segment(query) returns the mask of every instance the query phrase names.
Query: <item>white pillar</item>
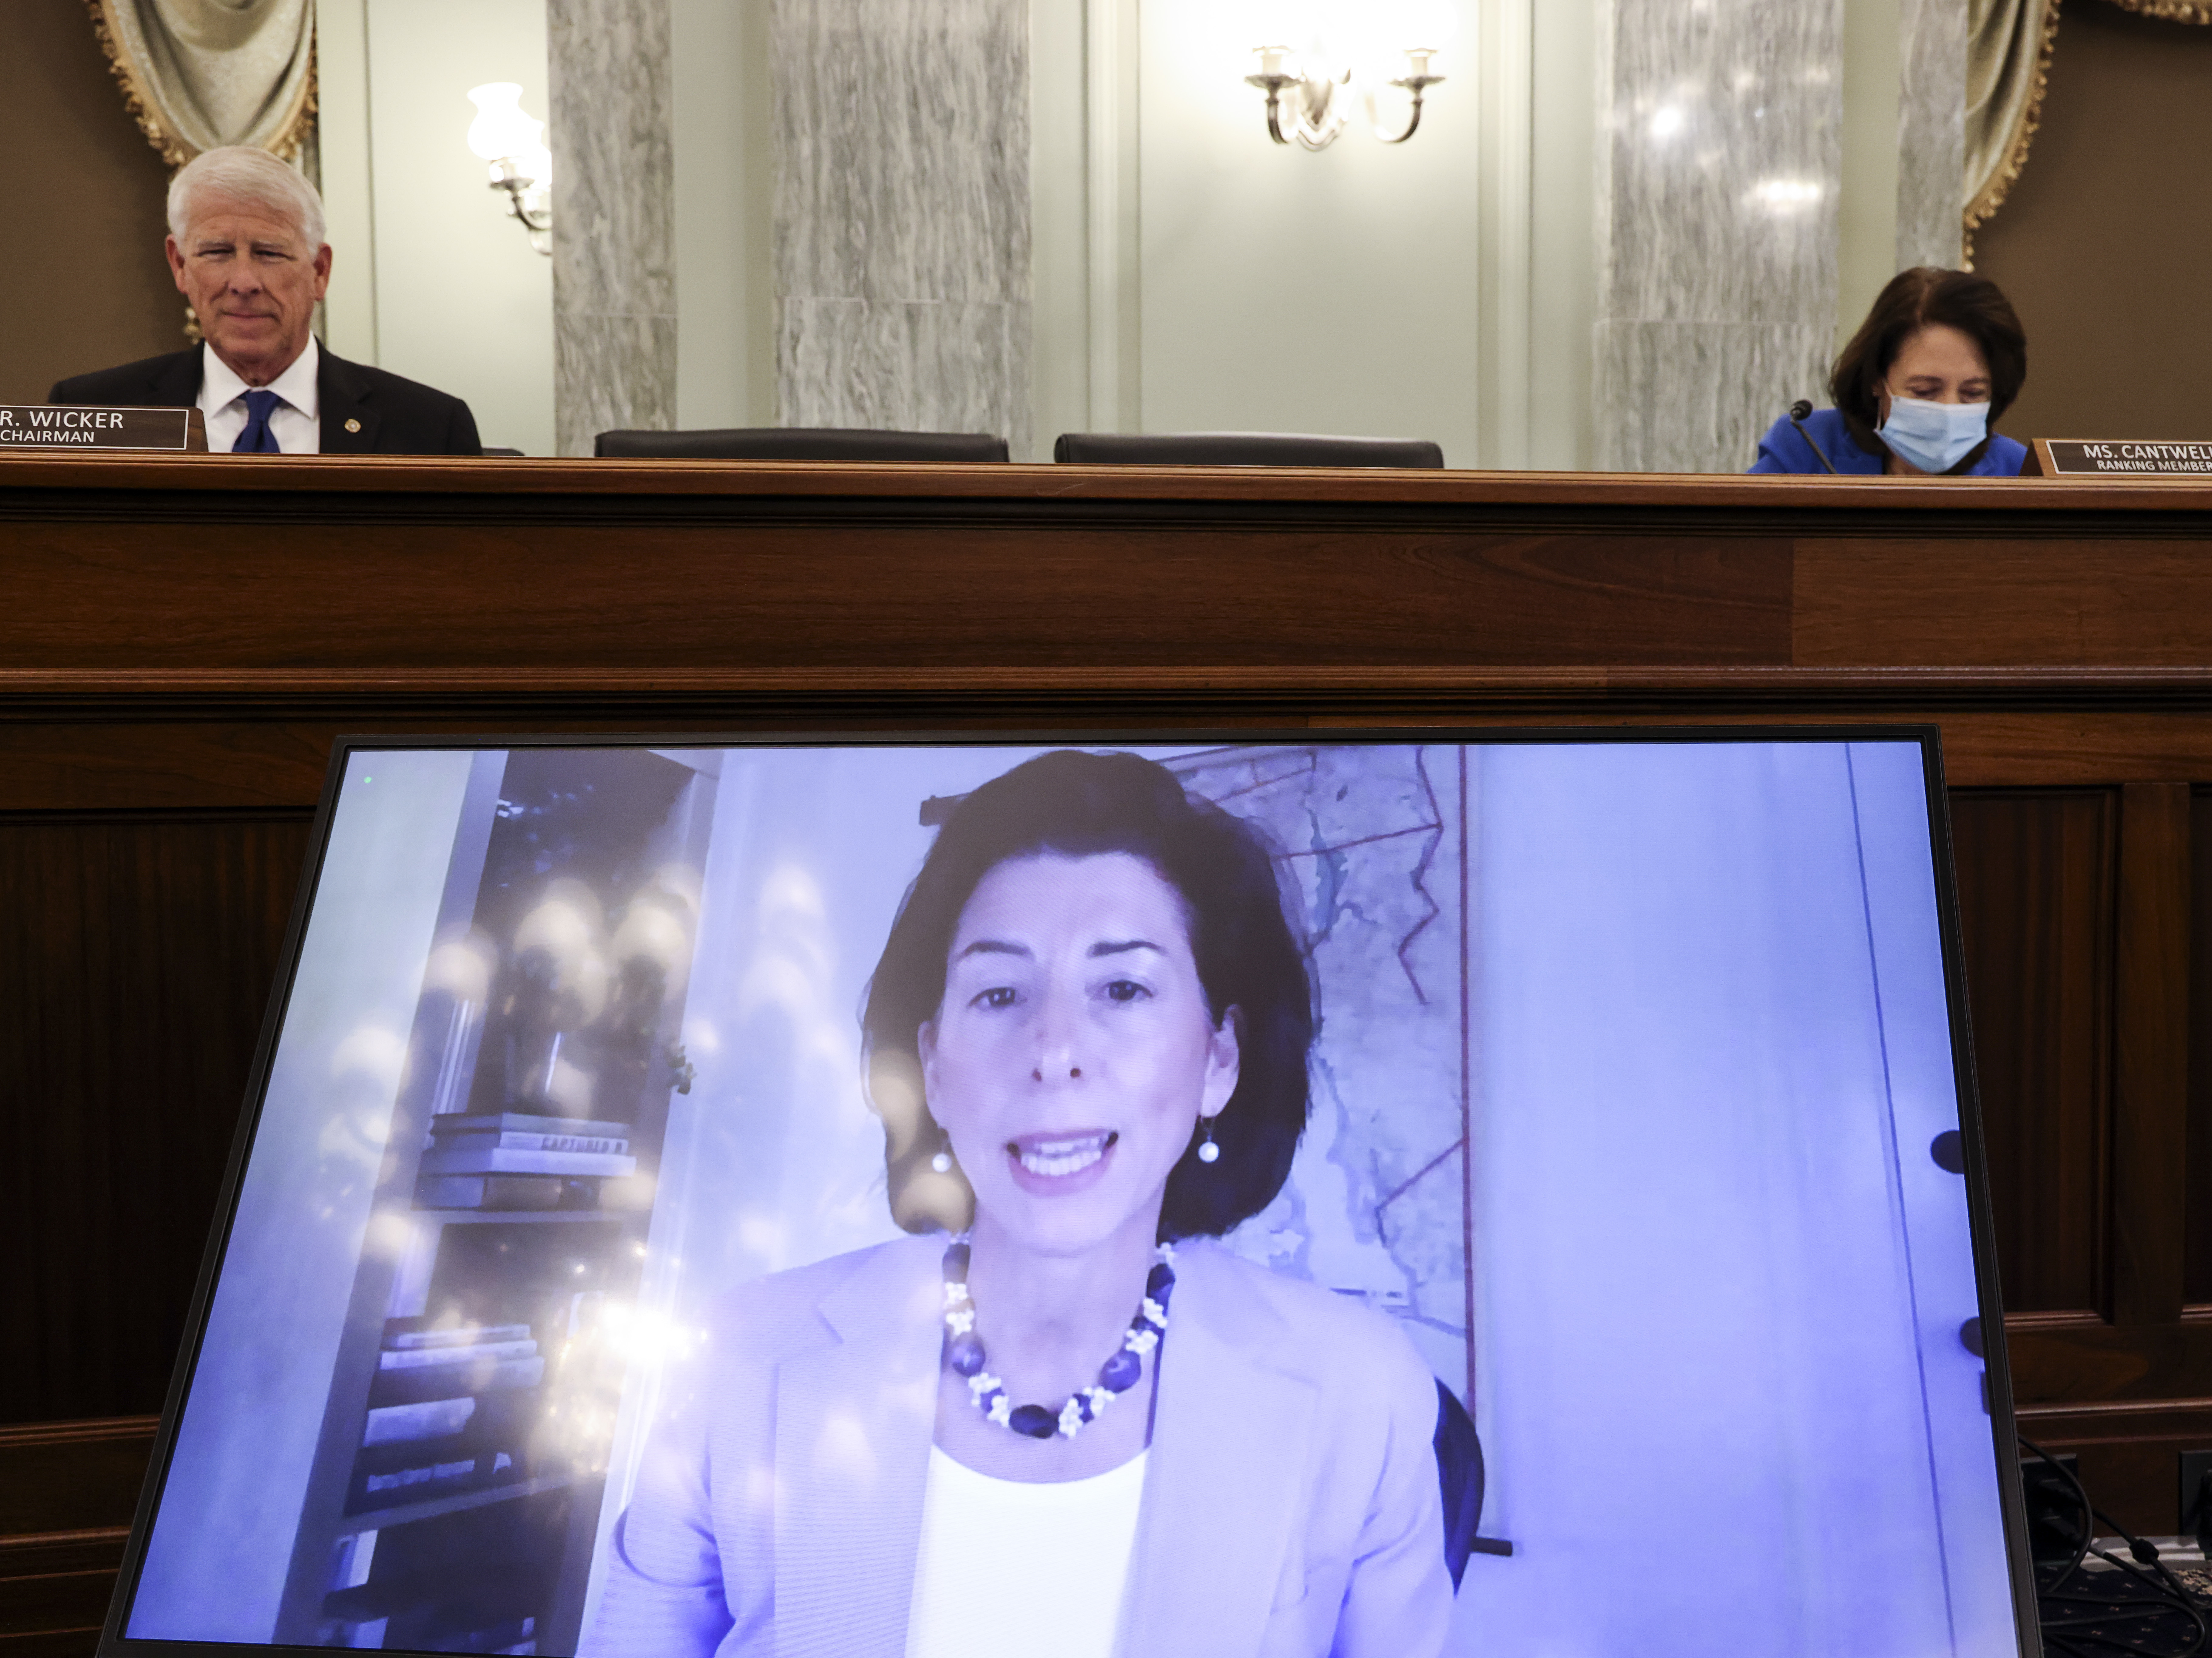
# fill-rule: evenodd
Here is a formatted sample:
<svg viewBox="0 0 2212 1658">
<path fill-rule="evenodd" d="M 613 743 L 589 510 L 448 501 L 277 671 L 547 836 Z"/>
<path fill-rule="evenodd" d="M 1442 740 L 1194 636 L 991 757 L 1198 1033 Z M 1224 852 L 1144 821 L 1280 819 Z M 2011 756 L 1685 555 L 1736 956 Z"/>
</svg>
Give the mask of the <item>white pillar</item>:
<svg viewBox="0 0 2212 1658">
<path fill-rule="evenodd" d="M 1757 438 L 1795 397 L 1820 398 L 1834 339 L 1842 155 L 1842 0 L 1603 0 L 1599 10 L 1598 278 L 1594 349 L 1598 466 L 1623 471 L 1739 472 L 1753 460 Z"/>
<path fill-rule="evenodd" d="M 781 425 L 992 432 L 1007 438 L 1016 457 L 1029 452 L 1031 399 L 1029 7 L 1024 0 L 773 0 L 770 27 L 775 185 L 775 271 L 777 416 Z"/>
<path fill-rule="evenodd" d="M 597 431 L 617 428 L 668 429 L 676 424 L 677 344 L 670 24 L 667 0 L 547 0 L 550 140 L 554 158 L 554 252 L 555 394 L 558 448 L 562 455 L 589 454 Z"/>
</svg>

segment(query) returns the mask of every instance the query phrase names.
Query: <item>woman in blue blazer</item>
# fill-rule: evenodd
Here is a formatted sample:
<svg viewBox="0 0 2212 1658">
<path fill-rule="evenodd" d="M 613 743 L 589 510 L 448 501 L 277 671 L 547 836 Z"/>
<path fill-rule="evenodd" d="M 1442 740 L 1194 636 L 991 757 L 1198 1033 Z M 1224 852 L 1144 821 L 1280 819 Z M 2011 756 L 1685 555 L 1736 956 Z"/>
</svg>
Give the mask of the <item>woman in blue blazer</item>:
<svg viewBox="0 0 2212 1658">
<path fill-rule="evenodd" d="M 2012 307 L 1994 283 L 1968 272 L 1919 266 L 1899 273 L 1882 290 L 1863 324 L 1837 359 L 1829 384 L 1834 406 L 1778 419 L 1761 440 L 1750 472 L 1904 476 L 2014 476 L 2021 472 L 2028 453 L 2021 443 L 1990 430 L 2017 396 L 2026 376 L 2026 338 Z"/>
<path fill-rule="evenodd" d="M 1029 761 L 963 799 L 940 832 L 896 919 L 863 1009 L 870 1094 L 884 1121 L 891 1211 L 915 1237 L 754 1282 L 720 1302 L 698 1360 L 672 1380 L 582 1645 L 589 1658 L 1013 1658 L 1016 1654 L 1425 1658 L 1442 1650 L 1452 1606 L 1435 1454 L 1437 1385 L 1395 1322 L 1359 1304 L 1248 1263 L 1213 1241 L 1280 1190 L 1307 1115 L 1312 994 L 1268 850 L 1249 825 L 1185 792 L 1167 770 L 1133 755 L 1055 753 Z"/>
</svg>

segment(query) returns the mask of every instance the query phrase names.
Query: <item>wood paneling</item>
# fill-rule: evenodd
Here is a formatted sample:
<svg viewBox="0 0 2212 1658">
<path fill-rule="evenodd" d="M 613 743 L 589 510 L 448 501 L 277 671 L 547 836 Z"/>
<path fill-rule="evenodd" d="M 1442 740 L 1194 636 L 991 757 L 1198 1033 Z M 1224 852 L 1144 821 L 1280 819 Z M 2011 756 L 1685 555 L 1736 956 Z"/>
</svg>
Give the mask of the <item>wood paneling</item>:
<svg viewBox="0 0 2212 1658">
<path fill-rule="evenodd" d="M 2008 1310 L 2091 1309 L 2101 1304 L 2107 1264 L 2102 1239 L 2110 1100 L 2110 1038 L 2118 802 L 2112 790 L 1954 791 L 1952 814 L 1964 949 L 2004 1296 Z"/>
<path fill-rule="evenodd" d="M 40 1533 L 74 1533 L 127 1526 L 136 1507 L 153 1442 L 155 1421 L 152 1417 L 0 1426 L 0 1536 L 16 1539 Z"/>
<path fill-rule="evenodd" d="M 2078 1454 L 2080 1474 L 2097 1506 L 2140 1534 L 2173 1534 L 2179 1528 L 2179 1493 L 2175 1446 L 2212 1448 L 2212 1398 L 2144 1404 L 2026 1407 L 2020 1411 L 2019 1431 L 2049 1452 Z"/>
<path fill-rule="evenodd" d="M 2110 1198 L 2111 1318 L 2122 1326 L 2169 1325 L 2181 1319 L 2184 1302 L 2185 1225 L 2191 851 L 2190 789 L 2185 783 L 2130 783 L 2122 787 L 2116 909 L 2113 1120 Z"/>
<path fill-rule="evenodd" d="M 91 561 L 73 525 L 19 526 L 0 570 L 0 656 L 13 671 L 185 669 L 531 672 L 594 670 L 672 677 L 729 666 L 739 639 L 745 667 L 1140 664 L 1212 667 L 1231 637 L 1246 662 L 1306 665 L 1785 662 L 1788 643 L 1789 547 L 1780 540 L 1645 537 L 1632 550 L 1577 540 L 1426 530 L 1267 533 L 1218 525 L 1036 527 L 1017 524 L 844 524 L 836 538 L 840 586 L 822 584 L 820 532 L 799 525 L 638 523 L 615 539 L 602 527 L 547 523 L 473 532 L 470 586 L 501 595 L 487 625 L 459 632 L 434 625 L 451 589 L 453 548 L 445 537 L 343 524 L 318 533 L 318 556 L 345 569 L 344 582 L 304 580 L 296 527 L 258 518 L 220 526 L 221 561 L 179 562 L 171 526 L 115 527 Z M 126 582 L 141 601 L 88 625 L 93 596 Z M 283 604 L 289 625 L 271 632 L 262 606 Z M 1010 636 L 1001 623 L 1015 609 L 1034 624 Z M 1443 635 L 1433 625 L 1443 615 L 1471 621 Z M 1251 602 L 1271 594 L 1263 629 Z"/>
<path fill-rule="evenodd" d="M 2015 1399 L 2021 1404 L 2054 1407 L 2076 1402 L 2141 1403 L 2207 1396 L 2204 1385 L 2212 1379 L 2212 1318 L 2186 1317 L 2177 1322 L 2147 1327 L 2118 1327 L 2096 1313 L 2043 1314 L 2008 1312 L 2008 1337 Z"/>
<path fill-rule="evenodd" d="M 91 1653 L 108 1604 L 153 1444 L 155 1418 L 143 1417 L 0 1428 L 0 1653 L 6 1658 L 82 1658 Z"/>
<path fill-rule="evenodd" d="M 1941 541 L 1839 538 L 1798 543 L 1795 564 L 1796 616 L 1793 660 L 1803 666 L 1859 664 L 1977 666 L 2031 663 L 2039 666 L 2193 667 L 2212 661 L 2212 569 L 2193 543 L 2076 541 L 2063 558 L 2038 543 L 1964 537 Z"/>
<path fill-rule="evenodd" d="M 0 1052 L 9 1056 L 1 1102 L 0 1251 L 12 1262 L 9 1362 L 0 1367 L 0 1421 L 131 1414 L 160 1409 L 207 1234 L 304 854 L 307 823 L 296 813 L 282 816 L 0 817 L 0 891 L 9 894 L 9 925 L 0 931 Z"/>
<path fill-rule="evenodd" d="M 311 809 L 319 796 L 336 723 L 304 730 L 295 725 L 232 720 L 101 722 L 96 741 L 89 741 L 81 716 L 26 721 L 19 706 L 13 720 L 0 719 L 0 812 L 145 814 L 167 812 L 265 812 L 270 808 Z"/>
<path fill-rule="evenodd" d="M 2188 1115 L 2186 1131 L 2186 1186 L 2185 1200 L 2185 1298 L 2199 1308 L 2212 1306 L 2212 789 L 2200 789 L 2192 793 L 2190 974 L 2189 984 Z"/>
</svg>

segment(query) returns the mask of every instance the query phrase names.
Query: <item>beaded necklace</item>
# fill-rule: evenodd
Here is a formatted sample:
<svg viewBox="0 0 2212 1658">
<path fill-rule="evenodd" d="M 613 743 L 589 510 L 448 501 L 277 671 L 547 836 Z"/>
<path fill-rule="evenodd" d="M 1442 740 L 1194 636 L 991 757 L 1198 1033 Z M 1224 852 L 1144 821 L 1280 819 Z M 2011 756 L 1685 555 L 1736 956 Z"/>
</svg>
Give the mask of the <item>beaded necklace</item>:
<svg viewBox="0 0 2212 1658">
<path fill-rule="evenodd" d="M 1132 1388 L 1142 1376 L 1144 1355 L 1156 1348 L 1164 1332 L 1175 1278 L 1172 1245 L 1163 1240 L 1157 1247 L 1158 1260 L 1148 1274 L 1145 1295 L 1116 1351 L 1104 1362 L 1096 1384 L 1079 1391 L 1056 1411 L 1040 1405 L 1012 1405 L 1002 1381 L 988 1371 L 984 1345 L 975 1332 L 975 1308 L 966 1284 L 970 1253 L 969 1234 L 956 1234 L 943 1259 L 945 1329 L 945 1362 L 967 1382 L 973 1400 L 990 1420 L 1026 1436 L 1044 1441 L 1057 1434 L 1072 1438 L 1101 1414 L 1115 1396 Z"/>
</svg>

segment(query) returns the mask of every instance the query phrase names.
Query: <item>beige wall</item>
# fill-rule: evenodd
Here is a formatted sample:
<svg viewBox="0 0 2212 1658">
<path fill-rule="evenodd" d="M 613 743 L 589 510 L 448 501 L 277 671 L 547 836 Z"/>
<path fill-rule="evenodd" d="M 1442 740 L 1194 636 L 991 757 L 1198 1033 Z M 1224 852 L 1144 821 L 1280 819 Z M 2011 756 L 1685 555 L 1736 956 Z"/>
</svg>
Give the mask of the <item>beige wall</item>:
<svg viewBox="0 0 2212 1658">
<path fill-rule="evenodd" d="M 776 424 L 770 246 L 774 197 L 768 52 L 769 0 L 670 0 L 678 326 L 677 425 L 687 429 L 761 427 Z"/>
<path fill-rule="evenodd" d="M 1148 431 L 1264 430 L 1429 439 L 1441 443 L 1449 466 L 1474 466 L 1477 453 L 1480 150 L 1472 52 L 1455 36 L 1445 84 L 1431 91 L 1419 131 L 1404 145 L 1382 145 L 1358 122 L 1323 152 L 1274 145 L 1265 133 L 1262 94 L 1242 82 L 1253 67 L 1249 41 L 1233 25 L 1233 8 L 1171 4 L 1145 5 L 1139 65 L 1143 422 Z M 1473 6 L 1461 3 L 1460 34 L 1474 34 Z"/>
<path fill-rule="evenodd" d="M 1037 448 L 1046 457 L 1059 430 L 1272 430 L 1434 438 L 1452 466 L 1586 466 L 1590 443 L 1592 125 L 1595 119 L 1591 0 L 1455 0 L 1459 26 L 1438 67 L 1446 74 L 1413 142 L 1391 148 L 1356 130 L 1319 155 L 1267 141 L 1261 94 L 1242 82 L 1252 65 L 1241 9 L 1216 0 L 1032 0 L 1033 206 Z"/>
<path fill-rule="evenodd" d="M 466 91 L 486 82 L 513 81 L 524 86 L 523 109 L 543 119 L 547 107 L 545 20 L 541 0 L 324 0 L 319 21 L 323 79 L 324 186 L 335 258 L 326 337 L 332 350 L 465 399 L 486 445 L 554 454 L 551 260 L 532 250 L 465 142 L 474 110 Z"/>
<path fill-rule="evenodd" d="M 183 348 L 184 301 L 173 288 L 162 254 L 165 168 L 131 119 L 108 71 L 82 0 L 9 0 L 0 6 L 0 154 L 7 156 L 6 220 L 12 277 L 9 320 L 0 326 L 0 401 L 42 401 L 55 380 Z"/>
</svg>

